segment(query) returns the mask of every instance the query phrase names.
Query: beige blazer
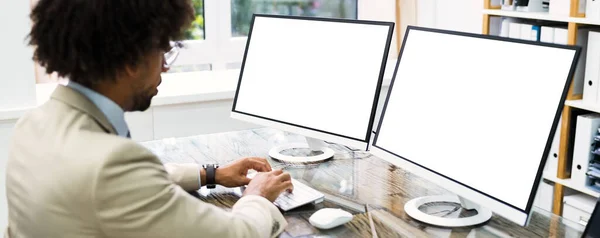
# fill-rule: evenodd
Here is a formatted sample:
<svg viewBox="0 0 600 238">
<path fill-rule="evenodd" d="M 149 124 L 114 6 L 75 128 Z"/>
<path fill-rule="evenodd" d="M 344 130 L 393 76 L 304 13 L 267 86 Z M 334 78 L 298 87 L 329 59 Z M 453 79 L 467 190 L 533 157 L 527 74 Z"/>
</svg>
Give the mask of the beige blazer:
<svg viewBox="0 0 600 238">
<path fill-rule="evenodd" d="M 78 237 L 256 237 L 272 237 L 280 234 L 287 224 L 280 212 L 270 201 L 258 196 L 247 196 L 240 199 L 229 212 L 201 201 L 183 190 L 198 190 L 198 166 L 194 164 L 169 164 L 166 169 L 156 156 L 144 147 L 131 140 L 117 136 L 113 127 L 95 105 L 81 94 L 67 87 L 59 86 L 49 101 L 42 106 L 29 112 L 19 120 L 15 127 L 7 164 L 6 185 L 9 210 L 9 224 L 4 237 Z"/>
</svg>

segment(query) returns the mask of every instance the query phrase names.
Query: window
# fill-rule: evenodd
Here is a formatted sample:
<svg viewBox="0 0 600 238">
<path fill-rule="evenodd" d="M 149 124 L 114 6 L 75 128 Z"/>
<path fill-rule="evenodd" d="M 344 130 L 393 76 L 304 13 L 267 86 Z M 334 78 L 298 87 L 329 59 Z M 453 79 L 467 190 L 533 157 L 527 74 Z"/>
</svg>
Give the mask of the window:
<svg viewBox="0 0 600 238">
<path fill-rule="evenodd" d="M 262 14 L 288 15 L 301 16 L 315 16 L 333 18 L 357 19 L 357 0 L 293 0 L 289 1 L 273 0 L 231 0 L 231 20 L 232 36 L 247 36 L 249 31 L 251 18 L 253 13 Z"/>
<path fill-rule="evenodd" d="M 207 45 L 202 42 L 206 39 L 205 22 L 205 6 L 204 0 L 191 0 L 195 11 L 195 18 L 190 27 L 185 31 L 184 36 L 185 37 L 187 46 L 182 53 L 182 59 L 177 60 L 167 73 L 171 73 L 202 71 L 211 70 L 211 64 L 202 62 L 196 62 L 193 54 L 201 54 L 200 45 Z"/>
<path fill-rule="evenodd" d="M 204 0 L 192 0 L 196 16 L 190 28 L 186 30 L 185 34 L 185 38 L 188 40 L 203 40 L 205 36 L 204 27 Z"/>
</svg>

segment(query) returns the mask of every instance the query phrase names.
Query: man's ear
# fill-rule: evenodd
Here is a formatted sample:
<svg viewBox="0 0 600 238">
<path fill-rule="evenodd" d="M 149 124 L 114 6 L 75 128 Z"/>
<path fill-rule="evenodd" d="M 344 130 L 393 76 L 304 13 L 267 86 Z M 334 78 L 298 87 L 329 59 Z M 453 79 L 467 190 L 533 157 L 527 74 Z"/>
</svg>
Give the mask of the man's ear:
<svg viewBox="0 0 600 238">
<path fill-rule="evenodd" d="M 139 64 L 127 64 L 125 67 L 124 72 L 122 73 L 126 74 L 124 75 L 130 78 L 138 78 L 141 72 L 141 65 Z"/>
</svg>

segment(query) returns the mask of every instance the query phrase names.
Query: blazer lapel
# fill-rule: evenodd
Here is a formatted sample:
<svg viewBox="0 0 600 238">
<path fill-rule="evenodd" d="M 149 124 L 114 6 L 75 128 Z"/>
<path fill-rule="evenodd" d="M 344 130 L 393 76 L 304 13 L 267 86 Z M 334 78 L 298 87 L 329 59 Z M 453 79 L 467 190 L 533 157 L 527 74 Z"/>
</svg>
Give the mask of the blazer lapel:
<svg viewBox="0 0 600 238">
<path fill-rule="evenodd" d="M 106 131 L 112 134 L 117 134 L 116 130 L 108 120 L 104 114 L 97 108 L 97 106 L 86 97 L 80 93 L 68 87 L 62 85 L 58 85 L 50 98 L 60 101 L 77 109 L 89 115 Z"/>
</svg>

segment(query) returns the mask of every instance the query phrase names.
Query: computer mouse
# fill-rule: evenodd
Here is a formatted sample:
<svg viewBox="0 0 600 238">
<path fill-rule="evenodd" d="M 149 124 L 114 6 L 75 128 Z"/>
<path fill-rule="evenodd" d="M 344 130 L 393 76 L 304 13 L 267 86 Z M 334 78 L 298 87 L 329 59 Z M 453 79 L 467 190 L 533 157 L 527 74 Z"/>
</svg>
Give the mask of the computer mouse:
<svg viewBox="0 0 600 238">
<path fill-rule="evenodd" d="M 310 224 L 320 229 L 330 229 L 346 223 L 352 220 L 353 216 L 352 214 L 341 209 L 327 208 L 323 208 L 312 214 L 309 220 Z"/>
</svg>

